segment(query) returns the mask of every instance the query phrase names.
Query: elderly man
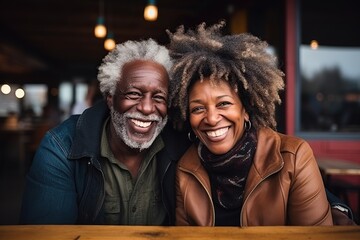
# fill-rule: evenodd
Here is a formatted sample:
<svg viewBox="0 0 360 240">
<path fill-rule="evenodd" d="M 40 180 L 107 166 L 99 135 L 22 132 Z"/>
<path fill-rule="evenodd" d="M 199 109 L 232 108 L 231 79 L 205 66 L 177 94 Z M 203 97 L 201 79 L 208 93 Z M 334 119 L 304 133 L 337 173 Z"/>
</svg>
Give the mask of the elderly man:
<svg viewBox="0 0 360 240">
<path fill-rule="evenodd" d="M 175 200 L 174 193 L 174 168 L 176 161 L 187 146 L 179 134 L 175 139 L 171 128 L 167 126 L 167 104 L 169 80 L 169 71 L 172 65 L 167 48 L 158 45 L 153 39 L 142 41 L 129 41 L 119 45 L 105 57 L 99 69 L 98 79 L 100 83 L 100 89 L 105 99 L 79 115 L 74 115 L 55 128 L 46 133 L 38 149 L 27 177 L 20 220 L 21 224 L 111 224 L 134 225 L 171 225 L 174 221 Z"/>
</svg>

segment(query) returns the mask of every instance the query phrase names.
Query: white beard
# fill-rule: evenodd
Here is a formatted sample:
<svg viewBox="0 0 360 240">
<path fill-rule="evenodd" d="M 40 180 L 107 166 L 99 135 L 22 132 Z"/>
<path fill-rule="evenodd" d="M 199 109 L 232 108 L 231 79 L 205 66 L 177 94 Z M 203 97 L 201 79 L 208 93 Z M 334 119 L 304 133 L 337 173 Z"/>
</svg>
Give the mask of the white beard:
<svg viewBox="0 0 360 240">
<path fill-rule="evenodd" d="M 113 124 L 116 134 L 125 144 L 131 148 L 138 149 L 141 151 L 150 147 L 165 126 L 167 122 L 168 117 L 163 118 L 157 115 L 151 115 L 147 116 L 140 113 L 124 113 L 122 114 L 117 111 L 111 106 L 110 110 L 111 114 L 111 120 Z M 139 118 L 145 120 L 154 121 L 158 122 L 153 135 L 149 141 L 145 142 L 138 142 L 133 140 L 129 137 L 128 132 L 126 128 L 126 123 L 128 118 Z"/>
</svg>

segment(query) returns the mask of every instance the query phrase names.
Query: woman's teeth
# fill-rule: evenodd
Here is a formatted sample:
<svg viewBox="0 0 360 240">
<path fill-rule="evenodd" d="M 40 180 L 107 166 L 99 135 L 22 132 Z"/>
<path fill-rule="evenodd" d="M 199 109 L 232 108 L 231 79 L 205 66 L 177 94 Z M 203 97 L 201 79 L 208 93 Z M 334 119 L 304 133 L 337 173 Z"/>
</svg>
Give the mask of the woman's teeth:
<svg viewBox="0 0 360 240">
<path fill-rule="evenodd" d="M 206 134 L 210 137 L 218 137 L 225 134 L 228 130 L 228 127 L 224 127 L 226 128 L 222 128 L 214 131 L 207 131 Z"/>
</svg>

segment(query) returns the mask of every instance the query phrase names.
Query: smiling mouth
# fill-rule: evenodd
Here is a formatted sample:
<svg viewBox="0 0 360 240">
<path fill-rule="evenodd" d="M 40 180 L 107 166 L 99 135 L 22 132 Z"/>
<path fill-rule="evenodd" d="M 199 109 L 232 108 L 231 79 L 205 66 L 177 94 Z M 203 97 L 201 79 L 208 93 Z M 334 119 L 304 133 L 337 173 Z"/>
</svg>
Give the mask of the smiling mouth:
<svg viewBox="0 0 360 240">
<path fill-rule="evenodd" d="M 212 137 L 218 137 L 223 135 L 227 133 L 229 129 L 229 127 L 225 127 L 225 128 L 218 129 L 214 131 L 208 131 L 206 132 L 207 136 Z"/>
<path fill-rule="evenodd" d="M 131 123 L 132 122 L 137 126 L 141 128 L 146 128 L 150 126 L 152 122 L 153 121 L 142 121 L 134 119 L 131 119 Z"/>
</svg>

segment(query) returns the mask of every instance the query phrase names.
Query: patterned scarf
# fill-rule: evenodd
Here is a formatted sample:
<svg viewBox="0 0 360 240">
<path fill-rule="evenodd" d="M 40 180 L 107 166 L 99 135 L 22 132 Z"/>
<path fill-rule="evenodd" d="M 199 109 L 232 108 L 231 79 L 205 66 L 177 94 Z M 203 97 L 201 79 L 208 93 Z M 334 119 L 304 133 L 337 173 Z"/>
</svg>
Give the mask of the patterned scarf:
<svg viewBox="0 0 360 240">
<path fill-rule="evenodd" d="M 243 136 L 229 152 L 221 155 L 216 155 L 212 153 L 200 142 L 198 146 L 198 151 L 202 164 L 207 171 L 208 172 L 211 184 L 213 201 L 226 209 L 233 209 L 241 207 L 243 199 L 243 195 L 247 177 L 257 145 L 256 129 L 252 128 L 245 131 Z"/>
</svg>

